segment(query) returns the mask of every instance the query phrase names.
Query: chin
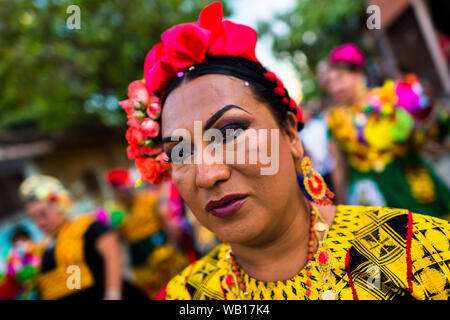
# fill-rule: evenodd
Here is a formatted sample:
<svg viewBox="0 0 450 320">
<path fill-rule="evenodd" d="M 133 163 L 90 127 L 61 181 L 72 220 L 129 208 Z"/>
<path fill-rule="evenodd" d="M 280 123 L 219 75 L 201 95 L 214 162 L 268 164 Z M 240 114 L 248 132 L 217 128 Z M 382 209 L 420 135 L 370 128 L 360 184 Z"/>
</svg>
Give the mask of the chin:
<svg viewBox="0 0 450 320">
<path fill-rule="evenodd" d="M 256 221 L 246 222 L 241 221 L 229 225 L 216 228 L 217 232 L 216 233 L 223 242 L 239 244 L 250 244 L 255 243 L 260 236 L 264 233 L 264 229 L 262 226 L 258 225 Z"/>
</svg>

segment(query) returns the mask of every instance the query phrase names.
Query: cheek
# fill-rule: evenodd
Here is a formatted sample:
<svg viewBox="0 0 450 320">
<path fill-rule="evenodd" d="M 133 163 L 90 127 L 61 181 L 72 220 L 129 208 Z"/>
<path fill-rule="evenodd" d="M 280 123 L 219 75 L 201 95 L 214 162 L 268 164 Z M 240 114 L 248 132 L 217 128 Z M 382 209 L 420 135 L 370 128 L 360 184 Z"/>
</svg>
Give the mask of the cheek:
<svg viewBox="0 0 450 320">
<path fill-rule="evenodd" d="M 63 215 L 54 209 L 52 208 L 50 209 L 49 209 L 46 216 L 45 223 L 51 225 L 58 224 L 60 221 Z"/>
<path fill-rule="evenodd" d="M 284 209 L 287 199 L 294 188 L 298 187 L 297 182 L 294 160 L 286 137 L 279 132 L 278 137 L 269 135 L 266 143 L 259 144 L 260 147 L 267 148 L 267 156 L 264 163 L 259 162 L 255 165 L 236 165 L 232 167 L 233 173 L 232 184 L 244 189 L 242 190 L 253 192 L 252 203 L 259 208 L 254 208 L 254 217 L 256 212 L 260 213 L 264 216 L 274 212 L 278 212 Z"/>
</svg>

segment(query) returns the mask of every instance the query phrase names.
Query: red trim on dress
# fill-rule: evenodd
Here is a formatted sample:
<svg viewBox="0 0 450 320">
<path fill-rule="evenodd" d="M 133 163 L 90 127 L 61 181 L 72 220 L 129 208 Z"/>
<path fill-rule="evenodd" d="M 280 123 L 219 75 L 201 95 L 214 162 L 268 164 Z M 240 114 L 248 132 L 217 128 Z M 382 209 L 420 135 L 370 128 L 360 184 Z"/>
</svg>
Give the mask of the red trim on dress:
<svg viewBox="0 0 450 320">
<path fill-rule="evenodd" d="M 346 271 L 349 279 L 349 283 L 352 291 L 353 299 L 355 300 L 359 300 L 355 287 L 353 281 L 351 274 L 349 265 L 350 261 L 350 248 L 347 252 L 345 261 Z"/>
<path fill-rule="evenodd" d="M 413 217 L 411 211 L 409 211 L 408 214 L 407 236 L 406 241 L 406 252 L 407 272 L 407 276 L 408 290 L 411 295 L 413 291 L 412 276 L 413 278 L 412 267 L 411 248 L 412 236 L 413 232 L 412 231 Z"/>
<path fill-rule="evenodd" d="M 167 290 L 167 283 L 155 296 L 153 299 L 154 300 L 166 300 Z"/>
<path fill-rule="evenodd" d="M 224 300 L 228 300 L 227 298 L 227 294 L 225 289 L 222 284 L 222 281 L 220 281 L 220 286 L 222 291 L 224 295 Z"/>
</svg>

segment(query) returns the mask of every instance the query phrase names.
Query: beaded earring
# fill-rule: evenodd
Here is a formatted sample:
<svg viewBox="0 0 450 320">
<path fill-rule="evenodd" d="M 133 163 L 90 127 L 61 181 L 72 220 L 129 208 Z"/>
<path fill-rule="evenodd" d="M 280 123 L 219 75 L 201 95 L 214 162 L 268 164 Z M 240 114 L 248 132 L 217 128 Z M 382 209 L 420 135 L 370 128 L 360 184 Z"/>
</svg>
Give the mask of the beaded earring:
<svg viewBox="0 0 450 320">
<path fill-rule="evenodd" d="M 301 168 L 303 175 L 303 180 L 305 188 L 308 193 L 314 202 L 319 205 L 324 206 L 332 204 L 331 200 L 334 196 L 334 193 L 330 191 L 322 176 L 312 168 L 310 158 L 305 156 L 301 162 Z"/>
</svg>

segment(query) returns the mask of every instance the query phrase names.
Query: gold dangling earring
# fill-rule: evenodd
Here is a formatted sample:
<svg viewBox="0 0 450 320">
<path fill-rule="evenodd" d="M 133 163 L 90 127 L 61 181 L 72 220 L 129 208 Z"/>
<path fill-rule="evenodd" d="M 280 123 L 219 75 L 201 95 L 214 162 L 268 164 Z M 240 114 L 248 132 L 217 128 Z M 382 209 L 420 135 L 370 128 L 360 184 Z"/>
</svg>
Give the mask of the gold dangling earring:
<svg viewBox="0 0 450 320">
<path fill-rule="evenodd" d="M 312 168 L 310 157 L 304 156 L 301 162 L 301 168 L 303 175 L 303 180 L 305 188 L 308 193 L 314 202 L 319 205 L 324 206 L 332 204 L 331 200 L 334 196 L 334 193 L 330 191 L 322 176 Z"/>
</svg>

